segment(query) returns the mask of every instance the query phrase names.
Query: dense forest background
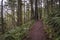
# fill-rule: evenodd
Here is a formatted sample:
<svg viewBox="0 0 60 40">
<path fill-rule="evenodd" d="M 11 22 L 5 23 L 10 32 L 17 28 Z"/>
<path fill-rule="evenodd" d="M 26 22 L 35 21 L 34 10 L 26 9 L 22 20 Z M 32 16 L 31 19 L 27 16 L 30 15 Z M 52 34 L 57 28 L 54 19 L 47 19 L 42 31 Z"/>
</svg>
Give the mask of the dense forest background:
<svg viewBox="0 0 60 40">
<path fill-rule="evenodd" d="M 1 33 L 0 38 L 2 40 L 23 40 L 23 38 L 28 36 L 29 29 L 30 29 L 32 25 L 37 21 L 35 20 L 39 20 L 39 19 L 43 20 L 45 32 L 47 33 L 48 39 L 53 40 L 60 40 L 60 0 L 5 0 L 7 1 L 1 0 L 0 3 L 0 35 Z"/>
</svg>

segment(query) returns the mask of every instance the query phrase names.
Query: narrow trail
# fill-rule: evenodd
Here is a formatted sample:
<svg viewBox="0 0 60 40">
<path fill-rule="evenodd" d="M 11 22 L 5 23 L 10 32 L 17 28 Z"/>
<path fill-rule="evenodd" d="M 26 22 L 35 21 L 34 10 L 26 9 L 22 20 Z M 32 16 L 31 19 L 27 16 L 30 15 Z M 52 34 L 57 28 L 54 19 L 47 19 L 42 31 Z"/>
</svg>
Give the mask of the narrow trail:
<svg viewBox="0 0 60 40">
<path fill-rule="evenodd" d="M 39 21 L 36 21 L 30 30 L 29 35 L 30 39 L 29 37 L 29 40 L 47 40 L 46 37 L 44 30 L 43 22 L 41 20 L 37 20 Z"/>
</svg>

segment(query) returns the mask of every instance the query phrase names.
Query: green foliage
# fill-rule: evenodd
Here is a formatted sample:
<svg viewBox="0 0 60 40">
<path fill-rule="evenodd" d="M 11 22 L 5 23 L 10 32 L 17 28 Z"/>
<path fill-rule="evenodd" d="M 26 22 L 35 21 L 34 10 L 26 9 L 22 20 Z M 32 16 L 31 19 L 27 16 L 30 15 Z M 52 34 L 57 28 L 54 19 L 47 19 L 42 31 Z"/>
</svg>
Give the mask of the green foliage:
<svg viewBox="0 0 60 40">
<path fill-rule="evenodd" d="M 53 37 L 52 36 L 53 40 L 60 40 L 60 9 L 58 7 L 55 11 L 54 9 L 51 13 L 50 12 L 47 18 L 45 18 L 46 25 L 47 24 L 48 24 L 52 30 L 53 35 L 52 33 Z"/>
<path fill-rule="evenodd" d="M 0 37 L 1 40 L 24 40 L 22 39 L 28 35 L 29 26 L 30 27 L 33 22 L 34 24 L 34 21 L 30 22 L 32 21 L 29 22 L 25 24 L 20 27 L 16 27 L 15 29 L 11 29 L 11 30 L 7 32 L 3 35 Z"/>
</svg>

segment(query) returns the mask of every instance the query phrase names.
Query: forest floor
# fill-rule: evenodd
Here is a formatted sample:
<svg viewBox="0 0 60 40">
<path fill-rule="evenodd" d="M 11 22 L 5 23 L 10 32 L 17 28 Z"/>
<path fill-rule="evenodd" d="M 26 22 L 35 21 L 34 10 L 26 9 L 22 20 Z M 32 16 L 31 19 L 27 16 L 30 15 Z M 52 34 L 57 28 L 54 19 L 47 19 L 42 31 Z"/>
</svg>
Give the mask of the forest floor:
<svg viewBox="0 0 60 40">
<path fill-rule="evenodd" d="M 32 26 L 29 32 L 29 38 L 26 40 L 47 40 L 46 34 L 44 30 L 44 26 L 42 20 L 39 20 L 35 22 Z"/>
</svg>

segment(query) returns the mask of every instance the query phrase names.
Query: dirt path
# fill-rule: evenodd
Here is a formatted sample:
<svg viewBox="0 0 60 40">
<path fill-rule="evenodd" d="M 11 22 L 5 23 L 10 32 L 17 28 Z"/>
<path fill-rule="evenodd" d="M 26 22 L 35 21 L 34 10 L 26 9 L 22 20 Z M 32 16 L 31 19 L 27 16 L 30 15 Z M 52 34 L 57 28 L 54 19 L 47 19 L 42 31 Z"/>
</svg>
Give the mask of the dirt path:
<svg viewBox="0 0 60 40">
<path fill-rule="evenodd" d="M 30 38 L 30 40 L 46 40 L 46 36 L 43 28 L 43 24 L 41 20 L 40 20 L 36 21 L 36 22 L 32 27 L 30 30 L 29 36 Z"/>
</svg>

